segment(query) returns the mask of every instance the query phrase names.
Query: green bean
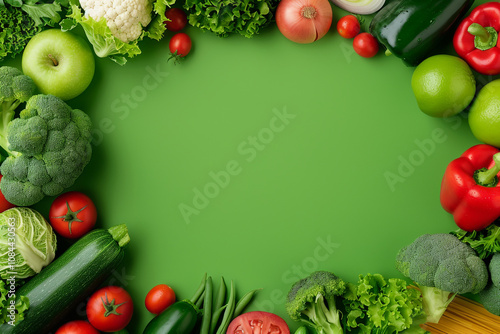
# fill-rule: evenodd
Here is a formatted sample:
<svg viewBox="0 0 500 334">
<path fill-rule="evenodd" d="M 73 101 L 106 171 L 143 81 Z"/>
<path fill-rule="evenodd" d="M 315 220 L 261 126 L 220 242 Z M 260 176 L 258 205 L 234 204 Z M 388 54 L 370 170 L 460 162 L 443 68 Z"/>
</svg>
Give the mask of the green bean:
<svg viewBox="0 0 500 334">
<path fill-rule="evenodd" d="M 236 305 L 233 317 L 234 318 L 240 315 L 248 304 L 250 303 L 257 291 L 262 290 L 260 289 L 256 289 L 251 291 L 250 291 L 243 296 L 238 302 Z"/>
<path fill-rule="evenodd" d="M 203 312 L 202 324 L 201 325 L 200 334 L 209 334 L 210 327 L 210 323 L 212 316 L 212 292 L 213 288 L 212 283 L 212 278 L 209 276 L 206 282 L 204 301 Z"/>
<path fill-rule="evenodd" d="M 232 281 L 231 280 L 231 285 L 229 297 L 226 310 L 225 310 L 221 325 L 219 327 L 217 331 L 217 334 L 225 334 L 229 325 L 229 324 L 233 318 L 236 300 L 235 302 L 235 287 Z"/>
<path fill-rule="evenodd" d="M 217 311 L 212 315 L 211 324 L 211 329 L 210 333 L 212 334 L 215 333 L 215 329 L 219 319 L 221 312 L 217 313 L 218 310 L 222 308 L 225 303 L 226 291 L 226 287 L 225 282 L 223 277 L 221 277 L 220 285 L 217 298 L 215 301 L 214 307 L 213 309 Z"/>
<path fill-rule="evenodd" d="M 210 333 L 213 334 L 215 333 L 219 317 L 227 306 L 228 305 L 223 305 L 223 306 L 217 309 L 216 310 L 213 314 L 212 316 L 212 320 L 210 328 Z M 215 318 L 215 322 L 214 320 Z"/>
<path fill-rule="evenodd" d="M 198 300 L 205 290 L 205 288 L 207 277 L 207 273 L 205 273 L 205 274 L 200 285 L 198 289 L 190 300 L 193 304 L 197 304 L 197 302 Z"/>
<path fill-rule="evenodd" d="M 202 306 L 204 301 L 204 297 L 206 292 L 204 290 L 201 295 L 197 301 L 195 305 L 198 309 L 201 309 Z"/>
<path fill-rule="evenodd" d="M 217 298 L 215 302 L 215 307 L 214 307 L 216 310 L 222 307 L 225 303 L 226 291 L 226 287 L 225 282 L 223 277 L 221 277 L 221 281 L 219 289 Z"/>
</svg>

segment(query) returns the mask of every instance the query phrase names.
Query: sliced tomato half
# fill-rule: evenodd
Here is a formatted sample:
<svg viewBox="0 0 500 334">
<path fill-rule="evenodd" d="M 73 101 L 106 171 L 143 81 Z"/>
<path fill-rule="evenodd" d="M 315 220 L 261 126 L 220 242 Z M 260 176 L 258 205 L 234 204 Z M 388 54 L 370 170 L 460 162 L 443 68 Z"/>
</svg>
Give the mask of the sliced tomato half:
<svg viewBox="0 0 500 334">
<path fill-rule="evenodd" d="M 253 311 L 251 312 L 243 313 L 234 319 L 230 324 L 226 333 L 229 334 L 258 334 L 262 333 L 277 334 L 290 334 L 289 328 L 286 322 L 282 318 L 275 314 L 261 311 Z"/>
</svg>

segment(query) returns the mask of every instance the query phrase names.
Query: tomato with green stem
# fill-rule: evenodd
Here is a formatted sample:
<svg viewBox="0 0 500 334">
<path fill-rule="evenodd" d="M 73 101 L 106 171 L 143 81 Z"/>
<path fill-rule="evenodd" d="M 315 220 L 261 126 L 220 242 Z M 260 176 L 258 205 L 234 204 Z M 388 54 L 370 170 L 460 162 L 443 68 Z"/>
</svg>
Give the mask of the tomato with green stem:
<svg viewBox="0 0 500 334">
<path fill-rule="evenodd" d="M 185 33 L 176 33 L 170 40 L 169 45 L 169 49 L 172 54 L 179 57 L 184 57 L 188 55 L 190 51 L 192 46 L 192 42 L 189 36 Z"/>
<path fill-rule="evenodd" d="M 337 22 L 337 30 L 340 35 L 344 38 L 349 39 L 353 38 L 359 34 L 360 32 L 360 23 L 356 16 L 352 15 L 347 15 L 343 17 Z"/>
<path fill-rule="evenodd" d="M 62 236 L 68 238 L 79 238 L 91 230 L 94 226 L 96 222 L 97 216 L 96 208 L 92 200 L 86 195 L 80 192 L 75 191 L 71 191 L 62 194 L 55 199 L 50 208 L 49 215 L 49 220 L 51 225 L 56 232 Z"/>
<path fill-rule="evenodd" d="M 150 290 L 146 296 L 145 301 L 145 305 L 149 312 L 156 315 L 161 313 L 176 301 L 176 296 L 174 290 L 169 286 L 165 284 L 158 284 Z"/>
<path fill-rule="evenodd" d="M 97 291 L 92 295 L 87 303 L 86 308 L 87 317 L 91 325 L 102 332 L 116 332 L 125 328 L 129 323 L 133 314 L 133 302 L 131 297 L 127 291 L 120 287 L 116 286 L 107 286 Z"/>
</svg>

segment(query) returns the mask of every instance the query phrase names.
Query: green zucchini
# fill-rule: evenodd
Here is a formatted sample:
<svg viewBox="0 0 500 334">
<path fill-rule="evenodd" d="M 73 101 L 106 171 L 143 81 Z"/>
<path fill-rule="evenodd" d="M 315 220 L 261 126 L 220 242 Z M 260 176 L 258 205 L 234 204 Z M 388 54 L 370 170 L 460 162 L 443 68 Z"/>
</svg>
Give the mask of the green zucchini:
<svg viewBox="0 0 500 334">
<path fill-rule="evenodd" d="M 107 230 L 103 229 L 96 229 L 83 236 L 41 272 L 16 291 L 16 296 L 26 296 L 29 300 L 30 306 L 25 315 L 25 319 L 13 326 L 6 324 L 0 325 L 0 334 L 40 334 L 49 332 L 55 326 L 85 298 L 90 294 L 117 268 L 124 256 L 123 248 L 130 240 L 127 229 L 125 225 L 118 225 Z"/>
<path fill-rule="evenodd" d="M 200 312 L 196 306 L 189 300 L 183 300 L 175 303 L 170 306 L 164 311 L 151 320 L 143 332 L 143 334 L 188 334 L 192 332 L 196 325 L 199 317 Z"/>
</svg>

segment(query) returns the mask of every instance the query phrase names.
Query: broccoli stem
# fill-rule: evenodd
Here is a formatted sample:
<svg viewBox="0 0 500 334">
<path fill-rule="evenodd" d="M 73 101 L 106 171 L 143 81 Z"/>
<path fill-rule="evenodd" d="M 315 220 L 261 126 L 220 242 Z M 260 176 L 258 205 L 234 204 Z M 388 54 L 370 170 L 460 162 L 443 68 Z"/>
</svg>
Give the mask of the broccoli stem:
<svg viewBox="0 0 500 334">
<path fill-rule="evenodd" d="M 451 292 L 442 290 L 438 288 L 434 287 L 420 286 L 419 284 L 419 288 L 422 294 L 423 302 L 423 307 L 426 314 L 427 315 L 426 322 L 434 323 L 438 323 L 440 319 L 445 312 L 448 306 L 453 300 L 457 294 L 453 294 L 450 296 Z"/>
<path fill-rule="evenodd" d="M 0 120 L 0 145 L 7 153 L 11 155 L 15 155 L 8 149 L 9 145 L 8 138 L 7 140 L 8 134 L 7 128 L 9 123 L 14 117 L 16 108 L 20 105 L 21 101 L 15 100 L 16 101 L 2 102 L 2 108 Z"/>
<path fill-rule="evenodd" d="M 314 303 L 310 307 L 303 311 L 303 314 L 307 316 L 311 321 L 303 320 L 306 324 L 315 329 L 318 334 L 343 334 L 343 330 L 340 321 L 339 311 L 337 310 L 334 297 L 328 299 L 327 301 L 328 305 L 325 304 L 325 298 L 321 294 L 317 295 Z"/>
</svg>

